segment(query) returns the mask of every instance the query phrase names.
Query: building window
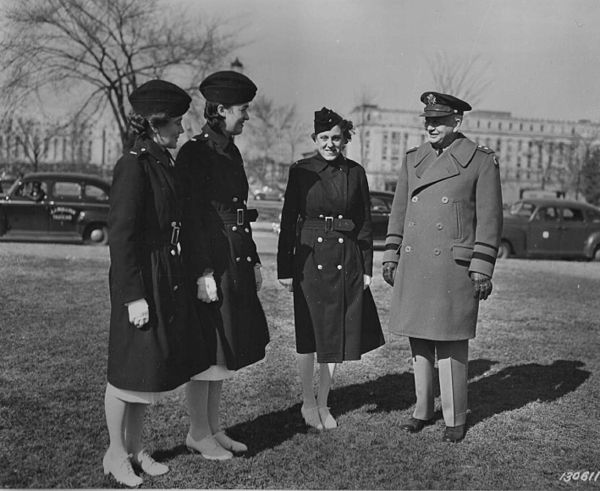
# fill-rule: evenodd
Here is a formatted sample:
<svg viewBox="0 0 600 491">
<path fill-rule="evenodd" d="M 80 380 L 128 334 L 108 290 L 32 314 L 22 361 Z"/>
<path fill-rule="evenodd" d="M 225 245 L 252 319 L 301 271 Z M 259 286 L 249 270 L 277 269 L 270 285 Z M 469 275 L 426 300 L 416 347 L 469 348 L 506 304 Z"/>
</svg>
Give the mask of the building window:
<svg viewBox="0 0 600 491">
<path fill-rule="evenodd" d="M 480 120 L 477 120 L 477 128 L 480 128 Z"/>
<path fill-rule="evenodd" d="M 509 130 L 512 130 L 513 126 L 513 124 L 511 121 L 509 124 Z"/>
<path fill-rule="evenodd" d="M 540 132 L 543 132 L 544 130 L 544 125 L 540 125 Z"/>
<path fill-rule="evenodd" d="M 523 129 L 523 123 L 520 123 L 519 126 L 519 130 L 522 131 Z"/>
<path fill-rule="evenodd" d="M 502 122 L 498 122 L 498 129 L 501 130 L 502 128 Z"/>
<path fill-rule="evenodd" d="M 490 129 L 491 127 L 491 121 L 488 121 L 487 124 L 487 128 Z"/>
</svg>

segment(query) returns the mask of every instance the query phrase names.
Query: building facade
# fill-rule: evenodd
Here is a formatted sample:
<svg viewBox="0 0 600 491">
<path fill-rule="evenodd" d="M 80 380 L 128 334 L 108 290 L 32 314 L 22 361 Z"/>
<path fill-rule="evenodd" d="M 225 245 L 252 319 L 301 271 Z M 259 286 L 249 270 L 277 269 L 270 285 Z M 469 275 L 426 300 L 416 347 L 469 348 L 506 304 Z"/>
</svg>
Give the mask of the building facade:
<svg viewBox="0 0 600 491">
<path fill-rule="evenodd" d="M 461 129 L 464 134 L 479 144 L 495 150 L 500 163 L 504 200 L 508 203 L 515 201 L 526 191 L 555 192 L 579 198 L 578 183 L 583 151 L 600 137 L 600 124 L 585 120 L 576 122 L 568 121 L 519 118 L 513 117 L 510 112 L 490 111 L 473 111 L 465 114 Z M 400 165 L 407 150 L 424 142 L 426 138 L 420 111 L 396 110 L 381 108 L 375 105 L 357 106 L 352 112 L 350 119 L 355 123 L 356 133 L 347 151 L 348 157 L 361 163 L 366 169 L 372 189 L 394 190 Z"/>
</svg>

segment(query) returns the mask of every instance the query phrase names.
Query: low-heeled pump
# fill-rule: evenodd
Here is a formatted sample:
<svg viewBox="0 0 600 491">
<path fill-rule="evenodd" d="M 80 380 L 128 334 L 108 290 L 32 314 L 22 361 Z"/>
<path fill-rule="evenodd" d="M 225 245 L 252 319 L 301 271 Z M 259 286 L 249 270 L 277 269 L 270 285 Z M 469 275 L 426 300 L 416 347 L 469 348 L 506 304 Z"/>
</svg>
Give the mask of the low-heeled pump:
<svg viewBox="0 0 600 491">
<path fill-rule="evenodd" d="M 144 482 L 134 471 L 132 467 L 129 455 L 124 455 L 119 458 L 115 458 L 107 452 L 103 459 L 103 469 L 105 475 L 112 475 L 115 480 L 120 484 L 133 488 L 140 486 Z"/>
<path fill-rule="evenodd" d="M 319 414 L 319 410 L 317 406 L 311 407 L 305 407 L 304 404 L 301 408 L 301 413 L 306 424 L 306 425 L 314 428 L 320 431 L 324 428 L 320 418 Z"/>
<path fill-rule="evenodd" d="M 193 440 L 193 439 L 188 432 L 186 439 L 186 446 L 190 451 L 200 453 L 205 458 L 209 460 L 227 460 L 232 458 L 234 454 L 222 447 L 212 435 L 209 435 L 198 441 Z"/>
<path fill-rule="evenodd" d="M 249 449 L 245 444 L 232 439 L 223 431 L 219 431 L 213 435 L 214 438 L 218 443 L 221 446 L 225 449 L 237 453 L 245 452 Z"/>
</svg>

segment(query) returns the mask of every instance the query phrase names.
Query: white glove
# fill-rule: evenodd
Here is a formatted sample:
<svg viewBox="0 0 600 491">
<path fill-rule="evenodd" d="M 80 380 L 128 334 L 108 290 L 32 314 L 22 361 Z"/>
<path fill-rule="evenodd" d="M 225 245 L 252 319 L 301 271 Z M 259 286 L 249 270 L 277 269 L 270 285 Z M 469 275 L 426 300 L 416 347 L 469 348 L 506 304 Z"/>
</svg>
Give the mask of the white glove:
<svg viewBox="0 0 600 491">
<path fill-rule="evenodd" d="M 293 292 L 293 282 L 292 278 L 285 278 L 283 279 L 279 279 L 279 283 L 284 287 L 288 289 L 289 292 Z"/>
<path fill-rule="evenodd" d="M 257 292 L 261 290 L 262 285 L 263 281 L 261 271 L 261 265 L 262 264 L 258 263 L 254 265 L 254 272 L 255 278 L 256 290 Z"/>
<path fill-rule="evenodd" d="M 217 286 L 212 271 L 211 273 L 207 273 L 197 279 L 197 298 L 206 303 L 210 303 L 218 300 L 217 290 Z"/>
<path fill-rule="evenodd" d="M 372 277 L 369 275 L 364 274 L 363 277 L 363 289 L 366 290 L 370 285 L 372 281 Z"/>
<path fill-rule="evenodd" d="M 136 326 L 139 329 L 149 321 L 149 309 L 148 304 L 144 298 L 126 304 L 128 309 L 129 322 Z"/>
</svg>

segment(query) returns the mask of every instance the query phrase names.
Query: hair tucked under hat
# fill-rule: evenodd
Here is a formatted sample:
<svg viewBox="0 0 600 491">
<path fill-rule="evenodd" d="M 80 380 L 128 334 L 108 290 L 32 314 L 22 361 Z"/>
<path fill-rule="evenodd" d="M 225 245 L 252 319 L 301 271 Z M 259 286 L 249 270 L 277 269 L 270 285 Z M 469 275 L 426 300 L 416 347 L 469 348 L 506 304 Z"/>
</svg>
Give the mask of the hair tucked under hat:
<svg viewBox="0 0 600 491">
<path fill-rule="evenodd" d="M 322 132 L 331 130 L 334 126 L 339 125 L 342 131 L 342 133 L 346 141 L 350 141 L 352 136 L 353 124 L 351 121 L 347 120 L 332 110 L 325 107 L 314 113 L 314 133 L 316 135 Z"/>
<path fill-rule="evenodd" d="M 134 112 L 144 117 L 155 114 L 164 114 L 170 117 L 178 117 L 183 115 L 189 108 L 191 102 L 191 98 L 183 89 L 172 83 L 158 79 L 149 81 L 136 88 L 130 95 L 129 100 Z"/>
</svg>

